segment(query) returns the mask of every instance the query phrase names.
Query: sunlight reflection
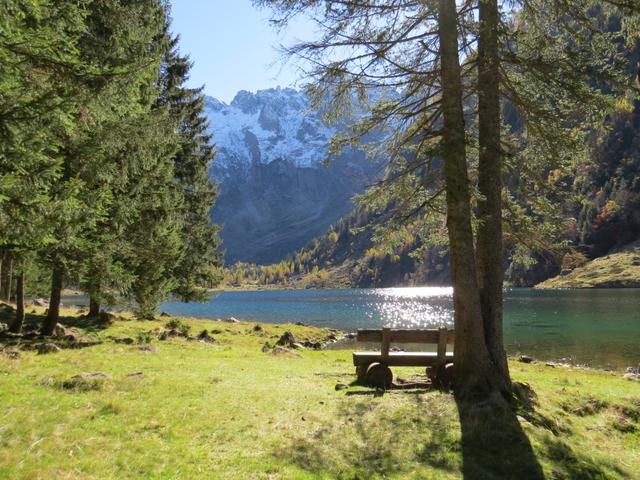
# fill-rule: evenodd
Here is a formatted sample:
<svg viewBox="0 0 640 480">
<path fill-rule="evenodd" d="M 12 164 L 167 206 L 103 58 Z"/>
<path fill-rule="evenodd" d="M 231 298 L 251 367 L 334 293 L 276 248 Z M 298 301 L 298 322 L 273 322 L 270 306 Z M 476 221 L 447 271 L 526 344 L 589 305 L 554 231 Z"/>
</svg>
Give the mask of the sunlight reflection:
<svg viewBox="0 0 640 480">
<path fill-rule="evenodd" d="M 452 326 L 453 322 L 451 307 L 452 287 L 409 287 L 407 288 L 392 288 L 375 290 L 372 294 L 378 298 L 370 304 L 370 308 L 376 312 L 382 319 L 385 326 L 393 328 L 435 328 L 445 326 Z"/>
</svg>

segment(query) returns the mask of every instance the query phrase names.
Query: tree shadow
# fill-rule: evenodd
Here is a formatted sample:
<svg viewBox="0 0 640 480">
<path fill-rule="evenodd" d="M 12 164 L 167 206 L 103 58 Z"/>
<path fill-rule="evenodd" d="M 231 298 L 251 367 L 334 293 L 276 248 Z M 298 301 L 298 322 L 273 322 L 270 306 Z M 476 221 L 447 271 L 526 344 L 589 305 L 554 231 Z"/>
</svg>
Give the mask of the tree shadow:
<svg viewBox="0 0 640 480">
<path fill-rule="evenodd" d="M 287 439 L 273 450 L 273 456 L 319 477 L 342 478 L 367 478 L 411 474 L 417 463 L 438 471 L 454 472 L 458 470 L 459 433 L 452 403 L 448 400 L 428 393 L 424 390 L 387 390 L 385 395 L 402 397 L 400 402 L 380 403 L 373 391 L 347 392 L 352 400 L 343 402 L 339 407 L 337 413 L 324 420 L 311 434 L 299 434 Z M 423 442 L 416 444 L 416 431 Z"/>
<path fill-rule="evenodd" d="M 511 406 L 497 402 L 468 403 L 456 400 L 458 410 L 461 432 L 462 470 L 463 478 L 470 480 L 491 479 L 545 480 L 545 476 L 527 436 L 520 424 L 516 412 Z"/>
</svg>

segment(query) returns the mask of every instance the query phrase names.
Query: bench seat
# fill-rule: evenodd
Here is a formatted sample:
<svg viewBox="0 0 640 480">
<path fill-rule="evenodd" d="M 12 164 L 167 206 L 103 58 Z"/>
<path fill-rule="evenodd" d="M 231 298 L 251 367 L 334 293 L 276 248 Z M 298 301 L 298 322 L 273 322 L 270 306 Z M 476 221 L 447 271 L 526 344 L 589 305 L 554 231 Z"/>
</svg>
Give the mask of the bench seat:
<svg viewBox="0 0 640 480">
<path fill-rule="evenodd" d="M 358 366 L 369 365 L 373 363 L 382 363 L 388 366 L 432 366 L 436 364 L 438 359 L 438 352 L 390 352 L 384 360 L 381 352 L 371 351 L 365 352 L 353 352 L 353 365 Z M 447 352 L 446 357 L 447 363 L 452 362 L 454 358 L 453 352 Z"/>
</svg>

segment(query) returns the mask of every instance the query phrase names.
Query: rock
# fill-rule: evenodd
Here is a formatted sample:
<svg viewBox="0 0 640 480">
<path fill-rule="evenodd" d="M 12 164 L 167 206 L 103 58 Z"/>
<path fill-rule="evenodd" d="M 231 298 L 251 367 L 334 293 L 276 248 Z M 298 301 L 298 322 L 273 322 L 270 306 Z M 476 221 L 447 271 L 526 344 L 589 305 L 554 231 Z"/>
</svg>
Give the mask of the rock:
<svg viewBox="0 0 640 480">
<path fill-rule="evenodd" d="M 168 333 L 165 331 L 161 333 L 159 337 L 159 340 L 163 341 L 167 340 L 168 336 Z"/>
<path fill-rule="evenodd" d="M 133 338 L 127 337 L 123 337 L 119 338 L 114 338 L 114 342 L 118 344 L 122 344 L 131 345 L 136 342 L 135 341 Z"/>
<path fill-rule="evenodd" d="M 0 332 L 8 331 L 9 327 L 8 324 L 4 323 L 0 323 Z"/>
<path fill-rule="evenodd" d="M 268 352 L 271 348 L 270 344 L 267 342 L 263 345 L 262 350 L 263 354 L 264 353 Z"/>
<path fill-rule="evenodd" d="M 305 347 L 300 343 L 299 343 L 296 342 L 291 344 L 291 347 L 295 349 L 305 349 Z"/>
<path fill-rule="evenodd" d="M 13 350 L 9 350 L 1 348 L 0 349 L 0 354 L 12 360 L 16 360 L 20 358 L 21 355 L 19 351 Z"/>
<path fill-rule="evenodd" d="M 240 321 L 233 317 L 231 317 L 224 320 L 223 321 L 227 323 L 240 323 L 238 322 Z"/>
<path fill-rule="evenodd" d="M 296 341 L 295 337 L 291 332 L 287 331 L 279 338 L 279 339 L 276 343 L 276 345 L 283 346 L 289 346 L 295 343 L 296 343 Z"/>
<path fill-rule="evenodd" d="M 307 327 L 308 325 L 302 322 L 296 322 L 295 325 L 300 326 L 302 326 Z"/>
<path fill-rule="evenodd" d="M 37 351 L 39 355 L 52 353 L 56 353 L 61 351 L 60 347 L 54 344 L 50 343 L 44 343 L 37 346 Z"/>
<path fill-rule="evenodd" d="M 304 347 L 309 348 L 316 350 L 320 350 L 323 348 L 323 344 L 320 342 L 304 341 L 302 344 Z"/>
<path fill-rule="evenodd" d="M 110 324 L 111 323 L 117 319 L 117 317 L 111 313 L 101 310 L 98 315 L 98 320 L 102 323 L 106 324 Z"/>
<path fill-rule="evenodd" d="M 356 339 L 357 337 L 357 333 L 353 332 L 350 332 L 345 335 L 345 338 L 350 339 Z"/>
<path fill-rule="evenodd" d="M 84 392 L 94 390 L 100 390 L 103 388 L 105 381 L 112 378 L 110 375 L 99 372 L 94 373 L 83 373 L 75 376 L 61 383 L 62 389 L 73 390 Z"/>
<path fill-rule="evenodd" d="M 341 383 L 339 383 L 335 385 L 335 390 L 338 391 L 346 389 L 350 388 L 349 387 L 348 385 Z"/>
<path fill-rule="evenodd" d="M 172 316 L 167 313 L 163 311 L 160 313 L 160 317 L 169 317 Z"/>
<path fill-rule="evenodd" d="M 524 382 L 514 381 L 512 383 L 513 391 L 516 397 L 519 401 L 522 406 L 529 410 L 533 410 L 533 406 L 538 405 L 538 397 L 536 393 L 533 389 L 530 384 Z"/>
<path fill-rule="evenodd" d="M 546 364 L 545 362 L 545 366 L 553 368 L 557 367 L 556 366 L 555 364 L 551 362 L 547 362 Z"/>
<path fill-rule="evenodd" d="M 58 337 L 65 337 L 67 333 L 65 327 L 61 324 L 59 323 L 55 325 L 54 329 L 53 336 Z"/>
<path fill-rule="evenodd" d="M 214 337 L 209 334 L 208 330 L 204 329 L 206 330 L 204 330 L 198 334 L 197 339 L 202 342 L 211 343 L 215 342 L 215 341 Z"/>
<path fill-rule="evenodd" d="M 518 360 L 523 363 L 527 363 L 528 364 L 533 362 L 534 360 L 533 358 L 527 355 L 521 355 Z"/>
<path fill-rule="evenodd" d="M 85 380 L 96 379 L 111 379 L 112 377 L 111 375 L 100 372 L 97 372 L 93 373 L 82 373 L 71 378 L 74 379 L 81 379 Z"/>
<path fill-rule="evenodd" d="M 155 353 L 159 352 L 159 348 L 155 346 L 151 345 L 143 345 L 138 347 L 138 350 L 145 352 Z"/>
<path fill-rule="evenodd" d="M 49 306 L 49 302 L 46 300 L 41 298 L 37 298 L 32 301 L 32 304 L 36 306 L 44 307 L 48 308 Z"/>
<path fill-rule="evenodd" d="M 632 381 L 640 381 L 640 375 L 631 373 L 628 373 L 623 376 L 624 379 Z"/>
<path fill-rule="evenodd" d="M 287 348 L 280 346 L 275 346 L 271 352 L 273 355 L 277 355 L 294 356 L 298 357 L 301 356 L 297 353 Z"/>
<path fill-rule="evenodd" d="M 254 324 L 253 331 L 255 332 L 259 332 L 263 331 L 263 329 L 261 325 L 256 324 L 255 326 Z"/>
<path fill-rule="evenodd" d="M 640 373 L 639 368 L 635 367 L 627 367 L 626 369 L 626 373 L 636 374 L 636 375 Z"/>
</svg>

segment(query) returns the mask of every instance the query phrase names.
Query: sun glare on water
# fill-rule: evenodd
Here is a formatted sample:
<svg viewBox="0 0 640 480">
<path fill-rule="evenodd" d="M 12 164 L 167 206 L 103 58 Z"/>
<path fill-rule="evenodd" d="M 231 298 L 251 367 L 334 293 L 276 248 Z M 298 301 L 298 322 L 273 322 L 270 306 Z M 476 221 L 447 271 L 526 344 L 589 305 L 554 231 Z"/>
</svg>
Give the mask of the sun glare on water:
<svg viewBox="0 0 640 480">
<path fill-rule="evenodd" d="M 385 326 L 393 328 L 435 328 L 452 325 L 453 321 L 452 308 L 452 287 L 407 287 L 405 288 L 398 288 L 378 289 L 372 294 L 376 296 L 376 300 L 371 306 L 376 309 L 383 321 Z"/>
</svg>

